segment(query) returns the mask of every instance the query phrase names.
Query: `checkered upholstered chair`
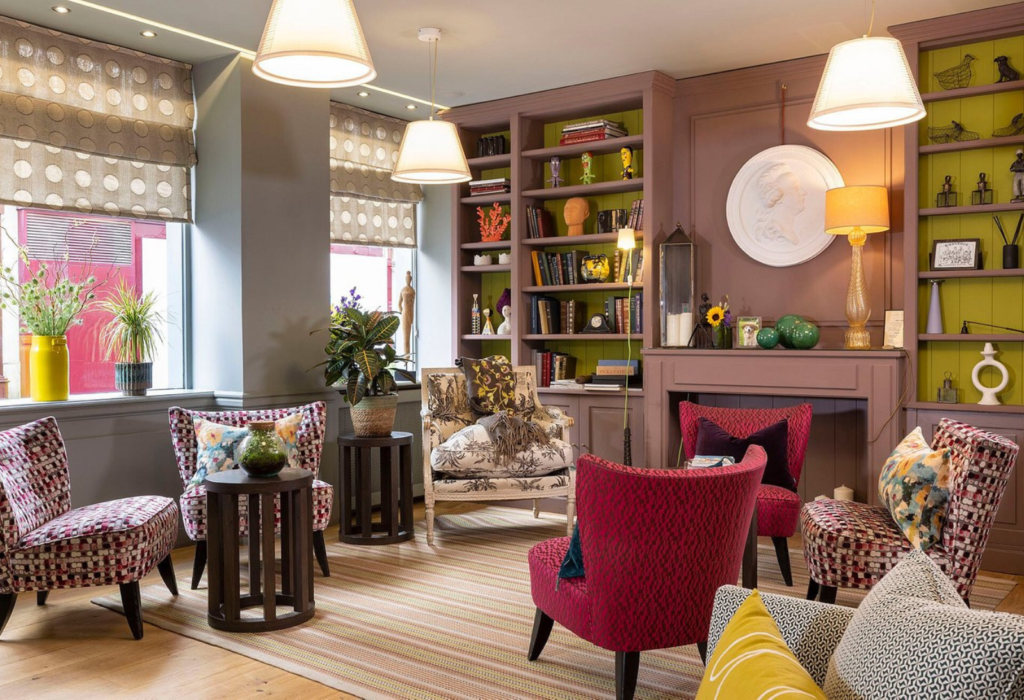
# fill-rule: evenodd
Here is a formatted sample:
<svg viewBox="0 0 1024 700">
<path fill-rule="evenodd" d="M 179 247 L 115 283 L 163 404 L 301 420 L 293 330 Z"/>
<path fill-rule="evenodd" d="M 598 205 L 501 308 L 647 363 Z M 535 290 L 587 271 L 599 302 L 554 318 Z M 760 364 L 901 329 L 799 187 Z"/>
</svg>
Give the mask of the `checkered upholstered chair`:
<svg viewBox="0 0 1024 700">
<path fill-rule="evenodd" d="M 8 621 L 19 593 L 36 591 L 38 605 L 44 605 L 50 590 L 118 584 L 127 620 L 135 640 L 143 637 L 139 581 L 156 566 L 172 595 L 178 593 L 170 554 L 178 533 L 178 510 L 172 499 L 156 496 L 127 498 L 72 509 L 68 463 L 64 444 L 55 419 L 49 417 L 0 433 L 0 634 Z"/>
<path fill-rule="evenodd" d="M 989 535 L 1019 450 L 1018 446 L 1008 439 L 950 419 L 942 419 L 932 442 L 932 449 L 950 448 L 951 456 L 947 513 L 940 541 L 926 551 L 951 579 L 964 599 L 969 600 Z M 871 589 L 912 546 L 886 508 L 857 502 L 823 499 L 805 504 L 800 514 L 804 552 L 810 574 L 808 599 L 834 602 L 838 588 Z"/>
<path fill-rule="evenodd" d="M 740 409 L 705 406 L 683 401 L 679 407 L 683 446 L 687 459 L 693 459 L 696 451 L 699 418 L 703 417 L 712 421 L 734 436 L 743 438 L 784 419 L 788 421 L 788 452 L 789 470 L 795 484 L 799 484 L 810 435 L 812 416 L 812 405 L 804 404 L 776 409 Z M 798 493 L 779 486 L 760 484 L 757 497 L 757 535 L 771 537 L 783 578 L 787 586 L 793 586 L 787 539 L 796 533 L 802 501 Z"/>
<path fill-rule="evenodd" d="M 723 467 L 687 470 L 660 470 L 626 467 L 585 453 L 578 461 L 578 521 L 585 576 L 558 581 L 558 571 L 571 542 L 569 536 L 551 539 L 534 546 L 528 554 L 532 597 L 537 609 L 528 657 L 532 661 L 539 657 L 555 621 L 589 642 L 616 653 L 616 697 L 631 698 L 635 690 L 641 652 L 696 643 L 705 650 L 716 589 L 737 581 L 756 496 L 766 462 L 765 450 L 753 445 L 739 464 Z"/>
<path fill-rule="evenodd" d="M 196 544 L 192 583 L 192 590 L 197 588 L 204 572 L 207 559 L 207 521 L 206 486 L 190 484 L 197 469 L 197 440 L 194 423 L 197 418 L 235 427 L 242 427 L 253 421 L 275 421 L 299 412 L 304 415 L 297 432 L 297 445 L 300 455 L 301 467 L 309 470 L 314 474 L 313 491 L 313 542 L 315 555 L 324 576 L 330 575 L 323 532 L 329 523 L 334 495 L 333 486 L 318 479 L 326 422 L 326 405 L 322 402 L 315 402 L 300 407 L 250 411 L 201 412 L 174 407 L 169 409 L 170 429 L 179 472 L 184 492 L 179 499 L 186 533 Z M 239 499 L 239 527 L 242 536 L 248 533 L 247 499 Z M 275 496 L 275 529 L 280 533 L 280 496 Z"/>
</svg>

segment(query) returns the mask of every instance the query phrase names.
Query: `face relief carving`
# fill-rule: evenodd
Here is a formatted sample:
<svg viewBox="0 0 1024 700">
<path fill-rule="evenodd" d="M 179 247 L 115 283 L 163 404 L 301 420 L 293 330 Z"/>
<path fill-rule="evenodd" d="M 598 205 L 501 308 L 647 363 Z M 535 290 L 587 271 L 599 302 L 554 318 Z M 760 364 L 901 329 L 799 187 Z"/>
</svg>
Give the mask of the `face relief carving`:
<svg viewBox="0 0 1024 700">
<path fill-rule="evenodd" d="M 795 246 L 801 242 L 795 227 L 795 220 L 805 210 L 807 193 L 801 186 L 798 176 L 784 163 L 772 163 L 766 167 L 757 180 L 757 190 L 761 207 L 754 229 L 756 240 L 762 244 L 789 243 Z"/>
</svg>

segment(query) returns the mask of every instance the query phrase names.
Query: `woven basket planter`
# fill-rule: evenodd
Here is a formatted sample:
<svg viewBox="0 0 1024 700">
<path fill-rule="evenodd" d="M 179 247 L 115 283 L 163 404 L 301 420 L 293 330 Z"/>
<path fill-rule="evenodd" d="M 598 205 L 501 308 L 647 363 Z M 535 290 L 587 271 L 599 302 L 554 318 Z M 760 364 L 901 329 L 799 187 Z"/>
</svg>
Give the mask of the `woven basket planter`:
<svg viewBox="0 0 1024 700">
<path fill-rule="evenodd" d="M 383 396 L 366 396 L 355 405 L 350 408 L 354 431 L 356 437 L 374 437 L 389 436 L 393 429 L 396 417 L 398 398 L 398 394 L 394 393 Z"/>
<path fill-rule="evenodd" d="M 125 396 L 145 396 L 148 389 L 152 387 L 153 379 L 153 362 L 135 363 L 115 363 L 115 386 Z"/>
</svg>

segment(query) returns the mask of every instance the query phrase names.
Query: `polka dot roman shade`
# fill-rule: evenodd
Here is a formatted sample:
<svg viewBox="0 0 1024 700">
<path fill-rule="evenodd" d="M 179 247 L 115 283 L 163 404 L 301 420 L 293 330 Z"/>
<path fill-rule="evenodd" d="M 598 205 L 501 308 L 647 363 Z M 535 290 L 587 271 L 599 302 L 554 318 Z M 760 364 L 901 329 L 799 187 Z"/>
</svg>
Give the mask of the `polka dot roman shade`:
<svg viewBox="0 0 1024 700">
<path fill-rule="evenodd" d="M 394 247 L 416 247 L 415 204 L 424 198 L 418 185 L 394 182 L 390 176 L 398 157 L 398 151 L 407 122 L 332 102 L 330 106 L 331 242 L 359 245 Z"/>
<path fill-rule="evenodd" d="M 190 66 L 139 52 L 87 40 L 0 16 L 0 203 L 167 221 L 191 222 L 190 171 L 196 160 L 193 135 L 194 107 Z"/>
</svg>

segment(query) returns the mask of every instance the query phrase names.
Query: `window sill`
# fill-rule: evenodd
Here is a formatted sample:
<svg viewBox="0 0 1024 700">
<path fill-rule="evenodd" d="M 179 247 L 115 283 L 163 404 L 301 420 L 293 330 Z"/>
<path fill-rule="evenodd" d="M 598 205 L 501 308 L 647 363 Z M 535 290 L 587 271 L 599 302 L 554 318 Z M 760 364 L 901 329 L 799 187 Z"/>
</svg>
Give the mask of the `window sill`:
<svg viewBox="0 0 1024 700">
<path fill-rule="evenodd" d="M 71 417 L 97 415 L 112 415 L 122 413 L 134 413 L 165 409 L 172 405 L 181 404 L 187 407 L 202 407 L 213 406 L 215 399 L 215 393 L 211 391 L 171 389 L 169 390 L 150 390 L 146 396 L 138 397 L 131 397 L 116 393 L 89 394 L 72 396 L 66 401 L 40 402 L 25 398 L 0 401 L 0 421 L 7 423 L 13 420 L 33 420 L 47 415 Z"/>
</svg>

